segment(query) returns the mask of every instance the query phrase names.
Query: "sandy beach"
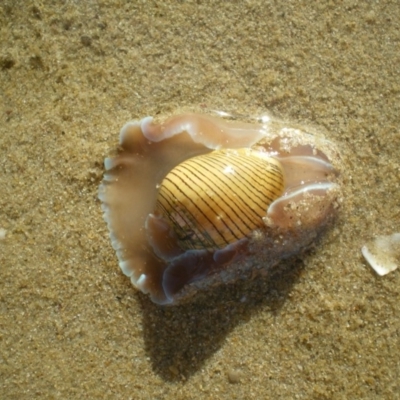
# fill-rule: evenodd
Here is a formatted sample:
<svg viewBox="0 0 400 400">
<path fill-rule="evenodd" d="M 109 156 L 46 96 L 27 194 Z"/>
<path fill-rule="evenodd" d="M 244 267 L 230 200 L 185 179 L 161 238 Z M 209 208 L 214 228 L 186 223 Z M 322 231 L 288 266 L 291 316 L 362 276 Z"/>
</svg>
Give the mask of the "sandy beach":
<svg viewBox="0 0 400 400">
<path fill-rule="evenodd" d="M 0 4 L 0 399 L 396 399 L 400 398 L 400 269 L 380 278 L 362 258 L 361 246 L 372 237 L 400 232 L 400 7 L 399 1 L 364 2 L 344 1 L 146 1 L 37 1 L 3 0 Z M 180 306 L 163 308 L 152 303 L 147 296 L 137 292 L 119 269 L 97 195 L 104 171 L 103 161 L 118 145 L 118 132 L 128 120 L 172 115 L 183 109 L 224 111 L 252 117 L 268 112 L 278 118 L 318 130 L 338 146 L 342 159 L 343 196 L 339 215 L 334 225 L 304 257 L 287 262 L 268 278 L 226 285 Z"/>
</svg>

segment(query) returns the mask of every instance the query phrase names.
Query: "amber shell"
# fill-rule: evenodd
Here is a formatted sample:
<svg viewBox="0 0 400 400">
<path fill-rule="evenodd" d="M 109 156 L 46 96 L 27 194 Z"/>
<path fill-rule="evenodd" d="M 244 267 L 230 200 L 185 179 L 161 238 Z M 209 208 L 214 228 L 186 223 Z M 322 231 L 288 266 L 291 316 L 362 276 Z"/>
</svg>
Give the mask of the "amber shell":
<svg viewBox="0 0 400 400">
<path fill-rule="evenodd" d="M 262 152 L 249 149 L 240 149 L 236 150 L 218 150 L 186 160 L 170 171 L 162 182 L 159 189 L 156 207 L 156 213 L 164 218 L 177 236 L 179 245 L 183 250 L 194 249 L 217 250 L 248 236 L 256 229 L 262 226 L 265 215 L 270 204 L 282 195 L 284 188 L 283 168 L 277 159 L 269 157 Z"/>
</svg>

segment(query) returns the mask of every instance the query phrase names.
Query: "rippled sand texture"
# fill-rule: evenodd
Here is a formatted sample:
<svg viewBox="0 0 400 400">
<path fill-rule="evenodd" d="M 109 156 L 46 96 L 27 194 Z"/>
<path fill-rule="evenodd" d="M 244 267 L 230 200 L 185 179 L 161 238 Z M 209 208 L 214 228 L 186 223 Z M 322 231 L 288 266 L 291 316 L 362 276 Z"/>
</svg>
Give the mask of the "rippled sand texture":
<svg viewBox="0 0 400 400">
<path fill-rule="evenodd" d="M 399 336 L 400 270 L 383 277 L 377 277 L 361 256 L 360 248 L 369 237 L 393 233 L 400 230 L 400 83 L 400 6 L 399 2 L 309 1 L 184 2 L 136 1 L 38 2 L 3 0 L 0 4 L 0 393 L 3 399 L 61 398 L 166 399 L 352 399 L 395 399 L 400 391 Z M 120 271 L 97 198 L 97 189 L 103 173 L 103 160 L 118 143 L 118 131 L 126 121 L 148 115 L 168 115 L 186 108 L 201 110 L 216 109 L 256 116 L 268 110 L 281 118 L 317 127 L 338 144 L 343 155 L 345 191 L 340 218 L 314 250 L 301 259 L 290 260 L 271 277 L 221 288 L 187 305 L 164 309 L 153 305 L 146 296 L 137 293 Z"/>
</svg>

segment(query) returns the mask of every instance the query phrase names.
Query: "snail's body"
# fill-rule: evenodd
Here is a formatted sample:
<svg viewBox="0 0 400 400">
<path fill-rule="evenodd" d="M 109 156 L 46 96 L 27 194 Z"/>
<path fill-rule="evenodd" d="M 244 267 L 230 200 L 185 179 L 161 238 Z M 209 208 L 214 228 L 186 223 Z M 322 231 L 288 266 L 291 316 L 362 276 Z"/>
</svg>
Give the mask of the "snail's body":
<svg viewBox="0 0 400 400">
<path fill-rule="evenodd" d="M 100 196 L 111 233 L 112 243 L 117 252 L 121 268 L 138 288 L 151 295 L 153 301 L 162 304 L 176 303 L 208 285 L 233 280 L 252 269 L 267 269 L 277 264 L 279 260 L 305 249 L 334 216 L 337 193 L 336 174 L 330 160 L 336 154 L 325 141 L 321 141 L 324 152 L 316 146 L 316 138 L 297 129 L 288 128 L 280 123 L 255 124 L 229 123 L 221 119 L 202 115 L 189 114 L 170 118 L 163 124 L 155 125 L 150 118 L 127 124 L 121 131 L 121 151 L 117 157 L 106 160 L 106 174 L 100 190 Z"/>
</svg>

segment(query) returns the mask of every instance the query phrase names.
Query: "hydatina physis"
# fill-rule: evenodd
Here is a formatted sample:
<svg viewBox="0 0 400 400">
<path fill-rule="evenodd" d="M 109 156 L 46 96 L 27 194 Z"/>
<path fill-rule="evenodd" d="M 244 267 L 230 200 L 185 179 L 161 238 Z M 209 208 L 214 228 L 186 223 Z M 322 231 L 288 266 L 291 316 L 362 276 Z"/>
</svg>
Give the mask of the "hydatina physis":
<svg viewBox="0 0 400 400">
<path fill-rule="evenodd" d="M 131 280 L 134 286 L 151 297 L 156 304 L 179 304 L 202 289 L 268 271 L 282 260 L 306 250 L 334 218 L 337 212 L 340 187 L 338 180 L 340 159 L 334 144 L 318 134 L 311 134 L 305 129 L 271 118 L 266 118 L 254 123 L 234 121 L 211 115 L 188 113 L 171 117 L 157 124 L 149 117 L 127 123 L 120 132 L 120 146 L 116 156 L 106 159 L 104 179 L 100 186 L 99 195 L 113 246 L 116 251 L 121 269 Z"/>
</svg>

